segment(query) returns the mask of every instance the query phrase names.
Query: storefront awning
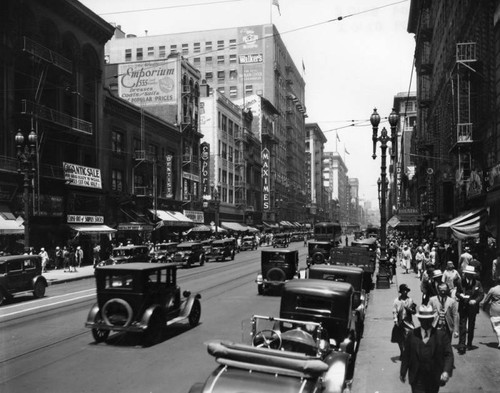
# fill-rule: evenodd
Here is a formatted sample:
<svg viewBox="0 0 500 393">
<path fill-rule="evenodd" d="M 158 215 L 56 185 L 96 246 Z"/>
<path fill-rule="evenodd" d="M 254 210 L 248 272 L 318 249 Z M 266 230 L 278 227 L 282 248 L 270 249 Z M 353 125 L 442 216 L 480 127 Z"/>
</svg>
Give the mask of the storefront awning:
<svg viewBox="0 0 500 393">
<path fill-rule="evenodd" d="M 400 217 L 396 215 L 394 215 L 388 220 L 387 225 L 393 228 L 415 227 L 419 227 L 423 224 L 420 221 L 416 220 L 410 220 L 403 218 L 405 217 Z"/>
<path fill-rule="evenodd" d="M 0 215 L 0 235 L 7 235 L 24 234 L 24 226 L 22 225 L 22 221 L 20 221 L 13 219 L 7 219 L 2 216 L 4 215 Z"/>
<path fill-rule="evenodd" d="M 479 208 L 466 212 L 451 220 L 437 226 L 438 229 L 444 229 L 449 228 L 455 238 L 460 240 L 468 238 L 475 238 L 479 237 L 481 227 L 483 227 L 488 218 L 488 212 L 486 208 Z"/>
<path fill-rule="evenodd" d="M 192 227 L 196 224 L 192 220 L 181 213 L 176 211 L 154 210 L 150 210 L 151 214 L 156 214 L 157 218 L 162 221 L 157 224 L 156 229 L 157 229 L 163 226 L 186 227 Z"/>
<path fill-rule="evenodd" d="M 295 226 L 291 223 L 292 222 L 287 221 L 280 221 L 280 223 L 279 224 L 284 227 L 291 228 Z"/>
<path fill-rule="evenodd" d="M 115 233 L 117 229 L 114 229 L 106 225 L 82 225 L 73 224 L 69 225 L 69 227 L 74 230 L 80 233 L 81 234 L 106 234 Z"/>
<path fill-rule="evenodd" d="M 259 230 L 257 228 L 249 226 L 247 226 L 247 230 L 252 233 L 259 232 Z"/>
<path fill-rule="evenodd" d="M 263 220 L 263 224 L 265 227 L 272 228 L 277 228 L 275 229 L 279 228 L 279 225 L 275 223 L 271 223 L 264 221 Z"/>
<path fill-rule="evenodd" d="M 249 227 L 248 227 L 236 222 L 222 222 L 221 225 L 223 228 L 234 231 L 241 232 L 249 231 Z"/>
</svg>

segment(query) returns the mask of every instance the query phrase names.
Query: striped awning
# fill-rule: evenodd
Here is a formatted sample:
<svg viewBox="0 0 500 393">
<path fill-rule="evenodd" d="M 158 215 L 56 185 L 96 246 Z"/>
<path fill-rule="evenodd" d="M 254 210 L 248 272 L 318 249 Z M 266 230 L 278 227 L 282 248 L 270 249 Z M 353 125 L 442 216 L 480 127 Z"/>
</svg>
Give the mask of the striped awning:
<svg viewBox="0 0 500 393">
<path fill-rule="evenodd" d="M 23 220 L 19 221 L 15 219 L 7 219 L 0 215 L 0 234 L 3 235 L 9 235 L 22 234 L 24 233 L 24 229 Z"/>
<path fill-rule="evenodd" d="M 477 238 L 480 234 L 480 230 L 485 224 L 488 218 L 488 212 L 486 208 L 480 208 L 466 212 L 451 220 L 437 226 L 437 228 L 449 228 L 452 232 L 452 234 L 455 238 L 460 240 L 468 238 Z"/>
<path fill-rule="evenodd" d="M 84 224 L 80 225 L 74 224 L 69 225 L 69 227 L 74 230 L 82 234 L 88 233 L 89 234 L 108 234 L 116 232 L 117 230 L 110 227 L 106 225 L 86 225 Z"/>
<path fill-rule="evenodd" d="M 241 232 L 249 231 L 250 230 L 249 227 L 246 226 L 236 222 L 222 222 L 221 225 L 223 228 L 234 231 Z"/>
<path fill-rule="evenodd" d="M 157 230 L 163 226 L 184 227 L 192 227 L 195 225 L 194 221 L 189 218 L 180 212 L 175 211 L 155 210 L 150 209 L 150 212 L 155 215 L 160 221 L 157 223 L 156 228 Z"/>
</svg>

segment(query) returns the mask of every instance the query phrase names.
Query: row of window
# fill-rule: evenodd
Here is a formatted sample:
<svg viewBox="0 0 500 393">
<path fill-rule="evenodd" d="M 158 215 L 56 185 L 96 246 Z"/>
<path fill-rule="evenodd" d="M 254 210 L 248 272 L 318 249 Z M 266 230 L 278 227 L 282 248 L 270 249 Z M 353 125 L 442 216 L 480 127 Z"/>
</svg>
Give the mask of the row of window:
<svg viewBox="0 0 500 393">
<path fill-rule="evenodd" d="M 144 51 L 147 55 L 147 59 L 162 58 L 167 57 L 167 45 L 161 45 L 157 48 L 153 46 L 147 47 L 145 51 L 144 48 L 136 48 L 136 60 L 139 61 L 144 59 Z M 182 55 L 188 55 L 190 51 L 188 43 L 183 43 L 180 47 L 176 44 L 170 45 L 169 49 L 170 49 L 169 53 L 178 52 L 180 51 Z M 211 52 L 215 49 L 212 41 L 205 41 L 204 52 Z M 192 53 L 201 53 L 201 42 L 194 42 L 192 49 Z M 125 61 L 132 61 L 132 49 L 125 49 Z M 217 51 L 226 49 L 224 40 L 218 40 L 216 46 Z M 229 49 L 236 49 L 237 46 L 236 39 L 229 39 Z M 230 55 L 230 62 L 236 62 L 236 55 Z M 217 59 L 222 58 L 225 56 L 218 56 Z"/>
</svg>

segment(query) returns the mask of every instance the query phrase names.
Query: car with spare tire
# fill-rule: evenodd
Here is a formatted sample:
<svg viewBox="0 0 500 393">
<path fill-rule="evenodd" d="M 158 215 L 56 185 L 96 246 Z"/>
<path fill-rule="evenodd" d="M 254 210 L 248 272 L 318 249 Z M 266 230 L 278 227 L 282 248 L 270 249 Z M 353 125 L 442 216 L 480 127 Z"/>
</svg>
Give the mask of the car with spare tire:
<svg viewBox="0 0 500 393">
<path fill-rule="evenodd" d="M 161 340 L 166 327 L 172 324 L 185 321 L 192 327 L 198 326 L 201 314 L 200 295 L 185 291 L 181 294 L 181 290 L 177 283 L 176 273 L 178 265 L 174 263 L 131 263 L 127 264 L 96 267 L 95 273 L 97 292 L 97 301 L 92 307 L 88 315 L 85 326 L 91 329 L 93 337 L 97 343 L 104 342 L 108 339 L 110 332 L 122 332 L 143 333 L 144 345 L 151 345 Z"/>
<path fill-rule="evenodd" d="M 298 250 L 261 250 L 261 271 L 257 276 L 255 281 L 257 284 L 258 293 L 262 295 L 267 293 L 274 289 L 278 289 L 288 281 L 298 277 L 298 266 L 299 262 L 298 255 Z"/>
</svg>

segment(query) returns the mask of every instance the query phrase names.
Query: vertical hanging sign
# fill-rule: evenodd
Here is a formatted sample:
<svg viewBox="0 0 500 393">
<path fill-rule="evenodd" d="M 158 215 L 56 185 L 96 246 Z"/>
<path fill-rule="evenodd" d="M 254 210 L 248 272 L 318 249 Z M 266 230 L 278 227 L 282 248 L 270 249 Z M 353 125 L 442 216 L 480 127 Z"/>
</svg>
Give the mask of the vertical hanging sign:
<svg viewBox="0 0 500 393">
<path fill-rule="evenodd" d="M 201 195 L 203 199 L 209 199 L 210 193 L 210 171 L 209 167 L 210 163 L 210 146 L 207 142 L 203 142 L 200 146 L 201 150 L 201 188 L 202 186 Z"/>
<path fill-rule="evenodd" d="M 173 198 L 173 181 L 172 162 L 173 156 L 171 155 L 167 155 L 166 158 L 166 198 Z"/>
<path fill-rule="evenodd" d="M 270 154 L 268 149 L 264 148 L 261 154 L 262 172 L 261 176 L 262 180 L 262 189 L 263 207 L 262 205 L 263 210 L 270 210 L 270 170 L 269 166 L 270 162 Z"/>
</svg>

